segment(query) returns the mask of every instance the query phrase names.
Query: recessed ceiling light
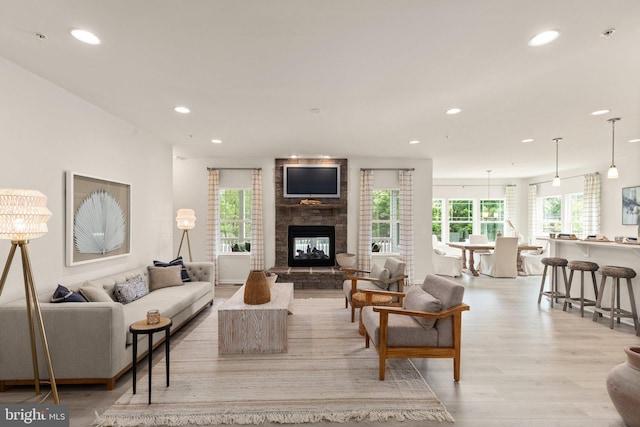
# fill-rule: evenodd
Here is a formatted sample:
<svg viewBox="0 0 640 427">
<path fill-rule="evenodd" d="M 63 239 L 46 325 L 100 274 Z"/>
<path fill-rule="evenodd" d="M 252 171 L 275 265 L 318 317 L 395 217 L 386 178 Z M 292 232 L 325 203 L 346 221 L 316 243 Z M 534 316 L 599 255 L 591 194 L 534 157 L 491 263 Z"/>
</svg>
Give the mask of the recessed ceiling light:
<svg viewBox="0 0 640 427">
<path fill-rule="evenodd" d="M 418 140 L 413 140 L 409 141 L 409 144 L 418 144 L 421 142 Z"/>
<path fill-rule="evenodd" d="M 638 139 L 632 139 L 627 142 L 633 143 L 640 142 L 640 138 L 636 138 Z"/>
<path fill-rule="evenodd" d="M 186 114 L 190 113 L 190 109 L 186 107 L 182 106 L 178 106 L 174 108 L 174 112 L 175 111 L 182 114 Z"/>
<path fill-rule="evenodd" d="M 560 34 L 560 32 L 556 30 L 549 30 L 537 34 L 529 40 L 528 45 L 536 47 L 537 46 L 541 46 L 550 43 L 558 38 Z"/>
<path fill-rule="evenodd" d="M 523 139 L 521 142 L 523 143 L 527 143 L 532 142 L 535 140 L 530 138 L 528 139 Z"/>
<path fill-rule="evenodd" d="M 446 111 L 446 114 L 451 115 L 457 114 L 461 112 L 461 109 L 456 107 L 455 108 L 451 108 Z"/>
<path fill-rule="evenodd" d="M 592 115 L 596 116 L 605 114 L 610 112 L 610 110 L 606 109 L 601 109 L 603 110 L 598 110 L 591 113 L 591 115 Z"/>
<path fill-rule="evenodd" d="M 215 144 L 221 144 L 222 142 L 222 140 L 218 139 L 212 139 L 211 142 Z"/>
<path fill-rule="evenodd" d="M 97 45 L 101 43 L 100 39 L 95 35 L 88 31 L 80 29 L 72 29 L 71 33 L 73 37 L 82 42 L 93 45 Z"/>
<path fill-rule="evenodd" d="M 294 159 L 298 157 L 298 156 L 294 154 L 289 157 L 293 159 Z"/>
</svg>

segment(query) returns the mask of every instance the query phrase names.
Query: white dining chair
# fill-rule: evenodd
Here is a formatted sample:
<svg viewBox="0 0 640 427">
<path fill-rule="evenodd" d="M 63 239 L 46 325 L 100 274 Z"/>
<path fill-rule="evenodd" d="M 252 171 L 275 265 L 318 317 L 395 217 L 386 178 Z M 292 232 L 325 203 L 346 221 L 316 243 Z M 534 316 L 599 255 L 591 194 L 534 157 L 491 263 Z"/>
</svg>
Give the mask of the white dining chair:
<svg viewBox="0 0 640 427">
<path fill-rule="evenodd" d="M 495 245 L 495 251 L 491 254 L 482 254 L 480 258 L 480 273 L 488 276 L 506 278 L 514 278 L 518 276 L 517 263 L 518 237 L 497 237 Z"/>
</svg>

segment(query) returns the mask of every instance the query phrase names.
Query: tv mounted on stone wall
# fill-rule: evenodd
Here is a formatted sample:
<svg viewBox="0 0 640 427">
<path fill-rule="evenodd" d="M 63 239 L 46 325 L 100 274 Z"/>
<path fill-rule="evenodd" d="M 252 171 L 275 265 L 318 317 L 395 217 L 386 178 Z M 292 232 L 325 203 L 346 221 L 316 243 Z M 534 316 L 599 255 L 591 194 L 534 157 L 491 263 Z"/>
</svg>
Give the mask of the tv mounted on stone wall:
<svg viewBox="0 0 640 427">
<path fill-rule="evenodd" d="M 283 181 L 284 197 L 289 198 L 340 198 L 340 165 L 336 164 L 291 164 L 283 166 Z"/>
</svg>

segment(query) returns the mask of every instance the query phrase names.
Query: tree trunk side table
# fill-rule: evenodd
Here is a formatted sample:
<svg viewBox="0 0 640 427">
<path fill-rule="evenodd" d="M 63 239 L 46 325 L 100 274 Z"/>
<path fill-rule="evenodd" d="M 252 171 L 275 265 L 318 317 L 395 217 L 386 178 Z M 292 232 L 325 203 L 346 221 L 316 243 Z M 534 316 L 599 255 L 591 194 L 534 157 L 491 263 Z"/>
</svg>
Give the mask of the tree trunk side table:
<svg viewBox="0 0 640 427">
<path fill-rule="evenodd" d="M 156 332 L 165 331 L 166 386 L 169 387 L 170 363 L 170 328 L 172 324 L 171 319 L 161 317 L 159 323 L 153 324 L 148 324 L 146 320 L 137 321 L 131 325 L 129 329 L 133 336 L 133 394 L 136 394 L 137 359 L 137 345 L 138 339 L 137 335 L 142 334 L 148 335 L 149 344 L 148 345 L 148 363 L 149 367 L 148 380 L 149 384 L 148 397 L 148 404 L 151 404 L 152 365 L 153 335 Z"/>
</svg>

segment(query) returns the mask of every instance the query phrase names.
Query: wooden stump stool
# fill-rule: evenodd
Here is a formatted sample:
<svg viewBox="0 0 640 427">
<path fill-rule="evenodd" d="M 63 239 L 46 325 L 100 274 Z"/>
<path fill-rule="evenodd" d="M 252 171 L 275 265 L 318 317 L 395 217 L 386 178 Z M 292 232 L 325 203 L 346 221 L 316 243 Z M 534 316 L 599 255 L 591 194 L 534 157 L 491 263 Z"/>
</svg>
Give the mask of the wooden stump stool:
<svg viewBox="0 0 640 427">
<path fill-rule="evenodd" d="M 593 321 L 597 321 L 600 314 L 608 315 L 610 319 L 610 328 L 613 329 L 614 323 L 614 318 L 617 318 L 617 322 L 620 323 L 620 317 L 632 318 L 636 332 L 636 335 L 640 334 L 640 330 L 638 327 L 638 317 L 631 279 L 636 276 L 635 270 L 626 267 L 616 266 L 603 266 L 601 269 L 602 279 L 596 303 L 593 317 Z M 630 304 L 630 310 L 625 310 L 620 307 L 620 279 L 626 278 Z M 610 303 L 610 307 L 602 307 L 602 300 L 606 284 L 607 277 L 612 277 L 612 285 Z"/>
<path fill-rule="evenodd" d="M 562 270 L 565 287 L 565 293 L 567 288 L 567 284 L 566 267 L 568 263 L 567 259 L 556 257 L 547 257 L 541 259 L 541 263 L 545 265 L 543 272 L 541 284 L 538 299 L 538 304 L 540 304 L 543 295 L 550 297 L 551 308 L 553 308 L 554 298 L 557 303 L 559 298 L 564 298 L 565 294 L 561 293 L 558 289 L 558 269 L 561 268 Z M 545 291 L 544 288 L 547 271 L 550 265 L 552 268 L 550 290 Z"/>
<path fill-rule="evenodd" d="M 360 308 L 360 317 L 358 330 L 361 336 L 365 336 L 365 329 L 362 320 L 362 309 L 365 305 L 366 299 L 366 294 L 363 292 L 357 292 L 352 295 L 352 306 L 355 308 Z M 392 301 L 392 297 L 390 296 L 372 294 L 372 306 L 387 306 L 391 305 Z"/>
<path fill-rule="evenodd" d="M 597 263 L 585 261 L 570 261 L 568 264 L 568 268 L 570 269 L 570 273 L 566 291 L 567 294 L 563 306 L 563 311 L 566 311 L 567 305 L 571 306 L 572 303 L 580 303 L 580 309 L 581 317 L 584 317 L 584 306 L 595 306 L 596 302 L 595 300 L 586 299 L 584 296 L 584 280 L 585 270 L 591 273 L 595 298 L 597 299 L 598 295 L 597 284 L 595 273 L 599 268 Z M 573 298 L 570 293 L 574 271 L 578 270 L 581 274 L 580 283 L 580 298 Z"/>
</svg>

